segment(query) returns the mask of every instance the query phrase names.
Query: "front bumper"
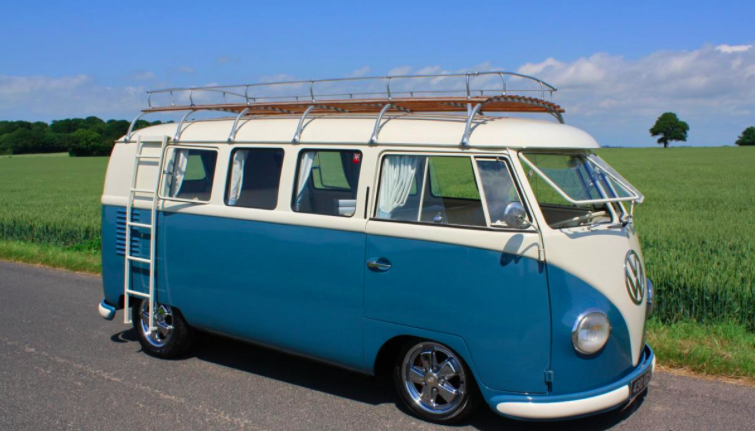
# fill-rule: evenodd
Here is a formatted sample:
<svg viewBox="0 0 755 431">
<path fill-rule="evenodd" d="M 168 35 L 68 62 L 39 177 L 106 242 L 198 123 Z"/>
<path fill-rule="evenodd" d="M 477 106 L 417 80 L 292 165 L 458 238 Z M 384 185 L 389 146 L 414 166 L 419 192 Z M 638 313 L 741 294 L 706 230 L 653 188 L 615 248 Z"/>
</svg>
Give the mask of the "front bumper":
<svg viewBox="0 0 755 431">
<path fill-rule="evenodd" d="M 512 418 L 534 420 L 549 420 L 575 418 L 604 412 L 632 402 L 630 385 L 632 381 L 643 373 L 649 368 L 655 369 L 655 355 L 648 345 L 645 345 L 642 359 L 636 368 L 625 377 L 609 385 L 593 390 L 581 393 L 555 396 L 542 395 L 538 396 L 520 396 L 504 395 L 492 397 L 488 402 L 499 414 Z"/>
</svg>

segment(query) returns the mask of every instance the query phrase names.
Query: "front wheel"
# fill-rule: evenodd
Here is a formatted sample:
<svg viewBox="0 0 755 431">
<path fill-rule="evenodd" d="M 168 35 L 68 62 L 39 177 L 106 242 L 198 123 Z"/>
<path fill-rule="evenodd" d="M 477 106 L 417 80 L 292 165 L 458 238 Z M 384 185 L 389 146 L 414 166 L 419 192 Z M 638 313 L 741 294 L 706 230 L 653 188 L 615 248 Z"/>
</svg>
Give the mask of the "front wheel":
<svg viewBox="0 0 755 431">
<path fill-rule="evenodd" d="M 397 358 L 393 372 L 395 387 L 402 402 L 413 413 L 423 419 L 442 424 L 457 422 L 470 414 L 478 404 L 479 396 L 474 379 L 461 358 L 447 346 L 431 341 L 414 342 L 406 344 Z"/>
<path fill-rule="evenodd" d="M 166 359 L 174 358 L 183 354 L 189 349 L 193 341 L 194 335 L 193 329 L 187 324 L 178 310 L 173 308 L 168 305 L 155 303 L 154 308 L 154 317 L 155 331 L 149 331 L 149 300 L 143 299 L 138 306 L 132 308 L 132 316 L 133 326 L 143 350 L 153 356 Z"/>
</svg>

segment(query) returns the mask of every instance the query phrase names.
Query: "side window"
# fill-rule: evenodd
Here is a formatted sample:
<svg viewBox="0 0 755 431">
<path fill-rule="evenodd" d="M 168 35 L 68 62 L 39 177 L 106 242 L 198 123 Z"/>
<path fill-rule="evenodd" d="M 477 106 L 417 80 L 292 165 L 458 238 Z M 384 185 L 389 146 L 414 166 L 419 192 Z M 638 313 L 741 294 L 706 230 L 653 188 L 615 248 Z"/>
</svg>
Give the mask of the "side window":
<svg viewBox="0 0 755 431">
<path fill-rule="evenodd" d="M 231 167 L 228 179 L 225 201 L 227 205 L 232 206 L 273 210 L 277 205 L 278 192 L 284 153 L 283 149 L 236 149 L 231 156 Z"/>
<path fill-rule="evenodd" d="M 504 216 L 506 210 L 511 203 L 522 203 L 508 165 L 504 160 L 495 158 L 478 158 L 477 161 L 478 170 L 486 201 L 490 218 L 492 224 L 505 227 Z"/>
<path fill-rule="evenodd" d="M 383 160 L 376 212 L 376 217 L 380 219 L 421 222 L 445 225 L 474 226 L 486 226 L 486 221 L 478 187 L 476 182 L 471 157 L 438 156 L 388 155 Z M 419 193 L 411 193 L 415 187 Z"/>
<path fill-rule="evenodd" d="M 362 153 L 358 151 L 344 150 L 305 150 L 300 152 L 295 183 L 295 191 L 292 202 L 292 209 L 297 212 L 350 217 L 355 214 L 359 175 L 361 167 Z"/>
<path fill-rule="evenodd" d="M 217 158 L 217 152 L 213 150 L 175 148 L 167 165 L 168 172 L 162 195 L 169 198 L 192 200 L 206 202 L 210 200 Z"/>
</svg>

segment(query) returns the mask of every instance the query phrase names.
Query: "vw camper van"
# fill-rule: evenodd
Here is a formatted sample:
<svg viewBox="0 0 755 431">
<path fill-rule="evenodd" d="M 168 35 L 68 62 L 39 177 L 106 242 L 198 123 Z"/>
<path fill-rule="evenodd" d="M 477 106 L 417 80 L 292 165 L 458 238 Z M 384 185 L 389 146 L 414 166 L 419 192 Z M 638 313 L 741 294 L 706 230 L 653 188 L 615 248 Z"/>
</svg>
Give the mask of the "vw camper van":
<svg viewBox="0 0 755 431">
<path fill-rule="evenodd" d="M 227 87 L 174 88 L 149 92 L 149 104 L 113 149 L 102 195 L 102 256 L 104 297 L 98 312 L 109 320 L 121 309 L 125 323 L 132 323 L 145 353 L 166 359 L 186 353 L 197 330 L 221 334 L 372 375 L 384 373 L 394 381 L 398 400 L 417 416 L 438 423 L 459 421 L 483 403 L 507 418 L 547 420 L 585 416 L 624 407 L 646 391 L 656 360 L 644 337 L 646 320 L 652 312 L 653 290 L 644 265 L 633 214 L 644 195 L 593 152 L 600 146 L 588 133 L 563 123 L 563 109 L 551 101 L 555 88 L 536 78 L 503 71 L 455 75 L 411 76 L 253 84 Z M 180 121 L 134 130 L 134 124 L 146 114 L 183 113 Z M 221 118 L 190 119 L 201 112 L 222 112 Z M 364 92 L 340 90 L 355 81 Z"/>
</svg>

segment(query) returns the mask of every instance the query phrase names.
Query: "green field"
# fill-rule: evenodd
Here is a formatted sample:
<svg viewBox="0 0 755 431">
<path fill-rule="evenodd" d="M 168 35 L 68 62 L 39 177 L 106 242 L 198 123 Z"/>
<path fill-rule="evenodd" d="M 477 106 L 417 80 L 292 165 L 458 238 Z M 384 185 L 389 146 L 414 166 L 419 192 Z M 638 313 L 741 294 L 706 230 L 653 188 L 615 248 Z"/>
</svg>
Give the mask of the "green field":
<svg viewBox="0 0 755 431">
<path fill-rule="evenodd" d="M 99 272 L 100 224 L 100 199 L 108 158 L 79 158 L 44 156 L 0 157 L 0 257 L 90 272 Z"/>
<path fill-rule="evenodd" d="M 755 187 L 755 148 L 602 149 L 599 153 L 646 195 L 646 202 L 635 211 L 648 273 L 655 284 L 657 293 L 656 322 L 649 335 L 672 365 L 689 367 L 697 371 L 747 377 L 755 381 L 755 361 L 745 359 L 755 356 Z M 99 202 L 107 158 L 26 157 L 0 158 L 0 257 L 4 258 L 92 272 L 99 272 Z M 707 339 L 708 350 L 690 349 L 690 341 Z"/>
</svg>

